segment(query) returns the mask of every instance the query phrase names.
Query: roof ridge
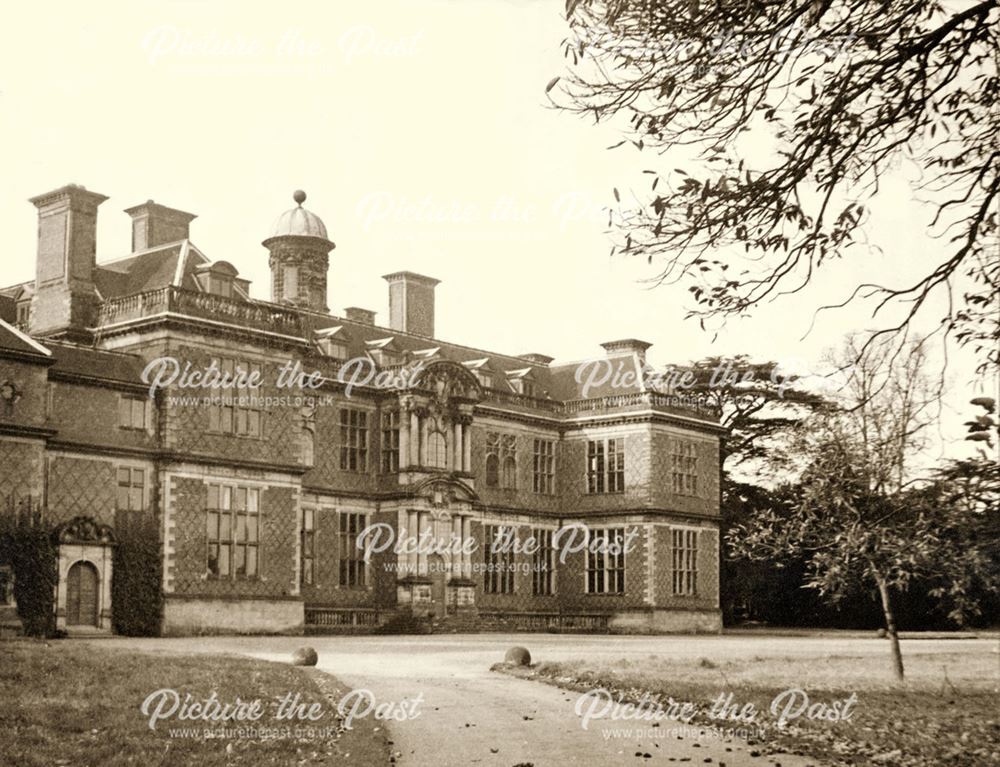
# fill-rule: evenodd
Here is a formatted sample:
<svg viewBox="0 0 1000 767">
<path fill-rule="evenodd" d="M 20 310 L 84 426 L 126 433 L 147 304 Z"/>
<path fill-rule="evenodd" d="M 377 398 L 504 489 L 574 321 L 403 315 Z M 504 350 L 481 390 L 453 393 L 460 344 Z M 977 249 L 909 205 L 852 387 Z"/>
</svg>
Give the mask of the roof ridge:
<svg viewBox="0 0 1000 767">
<path fill-rule="evenodd" d="M 120 350 L 106 349 L 94 346 L 90 346 L 63 340 L 53 339 L 50 343 L 53 345 L 73 348 L 88 351 L 96 352 L 139 360 L 143 359 L 140 355 Z"/>
<path fill-rule="evenodd" d="M 104 267 L 108 265 L 117 263 L 141 256 L 157 252 L 183 243 L 189 241 L 189 238 L 179 240 L 162 244 L 131 253 L 127 255 L 105 261 L 100 261 L 95 264 L 96 267 Z"/>
<path fill-rule="evenodd" d="M 51 351 L 47 348 L 16 327 L 8 323 L 0 317 L 0 326 L 13 334 L 19 340 L 29 345 L 38 352 L 47 356 L 52 356 Z"/>
</svg>

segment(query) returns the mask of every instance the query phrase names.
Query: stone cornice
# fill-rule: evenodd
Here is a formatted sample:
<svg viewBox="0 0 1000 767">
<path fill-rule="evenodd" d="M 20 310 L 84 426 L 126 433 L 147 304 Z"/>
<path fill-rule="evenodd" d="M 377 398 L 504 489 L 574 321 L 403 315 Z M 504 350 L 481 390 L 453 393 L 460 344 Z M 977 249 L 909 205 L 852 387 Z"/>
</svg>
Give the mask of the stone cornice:
<svg viewBox="0 0 1000 767">
<path fill-rule="evenodd" d="M 125 457 L 140 458 L 148 460 L 156 460 L 161 454 L 157 448 L 147 448 L 124 446 L 103 445 L 91 443 L 83 443 L 58 439 L 51 439 L 48 444 L 48 450 L 55 452 L 61 451 L 112 457 Z"/>
<path fill-rule="evenodd" d="M 57 430 L 52 428 L 35 426 L 5 422 L 0 422 L 0 435 L 7 435 L 44 440 L 48 440 L 57 434 Z"/>
<path fill-rule="evenodd" d="M 299 464 L 283 464 L 270 462 L 235 459 L 230 457 L 217 455 L 200 455 L 195 453 L 172 451 L 161 451 L 155 456 L 161 460 L 177 463 L 192 463 L 202 465 L 208 465 L 223 466 L 227 468 L 267 471 L 283 474 L 302 475 L 310 469 Z"/>
<path fill-rule="evenodd" d="M 163 312 L 158 314 L 127 320 L 93 329 L 96 336 L 104 338 L 140 330 L 147 327 L 168 326 L 210 335 L 214 338 L 224 336 L 278 348 L 309 348 L 309 343 L 304 338 L 202 318 L 193 317 L 170 312 Z"/>
<path fill-rule="evenodd" d="M 52 366 L 55 362 L 55 358 L 38 353 L 4 348 L 0 350 L 0 360 L 11 360 L 44 366 Z"/>
<path fill-rule="evenodd" d="M 137 393 L 148 394 L 149 386 L 141 383 L 133 383 L 81 373 L 66 371 L 54 371 L 49 372 L 48 380 L 89 385 L 96 385 L 102 388 Z"/>
</svg>

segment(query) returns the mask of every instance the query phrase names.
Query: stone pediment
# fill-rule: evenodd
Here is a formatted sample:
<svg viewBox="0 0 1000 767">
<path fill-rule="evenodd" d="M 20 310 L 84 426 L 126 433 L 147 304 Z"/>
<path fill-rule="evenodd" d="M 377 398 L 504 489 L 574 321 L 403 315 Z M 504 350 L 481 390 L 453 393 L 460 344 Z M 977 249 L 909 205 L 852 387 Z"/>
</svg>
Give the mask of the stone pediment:
<svg viewBox="0 0 1000 767">
<path fill-rule="evenodd" d="M 78 516 L 57 526 L 54 530 L 52 535 L 54 543 L 58 545 L 67 544 L 96 545 L 117 545 L 117 539 L 111 526 L 98 522 L 90 517 Z"/>
<path fill-rule="evenodd" d="M 413 494 L 427 499 L 432 506 L 441 507 L 447 507 L 462 503 L 472 503 L 477 499 L 477 495 L 469 486 L 455 478 L 435 476 L 425 479 L 413 487 Z"/>
<path fill-rule="evenodd" d="M 481 387 L 475 376 L 462 365 L 448 360 L 440 360 L 429 363 L 414 379 L 414 388 L 429 394 L 442 405 L 451 400 L 461 400 L 469 402 L 477 402 L 481 397 Z"/>
</svg>

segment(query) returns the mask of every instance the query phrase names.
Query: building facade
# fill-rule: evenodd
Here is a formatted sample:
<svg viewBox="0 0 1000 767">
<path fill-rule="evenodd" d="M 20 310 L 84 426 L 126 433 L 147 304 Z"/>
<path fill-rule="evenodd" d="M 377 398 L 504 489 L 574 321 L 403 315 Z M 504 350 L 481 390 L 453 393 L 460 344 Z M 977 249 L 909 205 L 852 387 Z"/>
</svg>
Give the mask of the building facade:
<svg viewBox="0 0 1000 767">
<path fill-rule="evenodd" d="M 405 271 L 388 275 L 389 327 L 375 324 L 375 312 L 353 306 L 333 315 L 326 304 L 333 241 L 300 192 L 263 242 L 271 270 L 271 301 L 256 300 L 232 263 L 210 260 L 189 238 L 193 215 L 150 202 L 126 210 L 132 221 L 131 251 L 121 259 L 96 261 L 96 214 L 106 197 L 69 185 L 32 199 L 39 213 L 36 280 L 0 290 L 0 514 L 31 508 L 51 532 L 56 562 L 55 612 L 58 628 L 110 631 L 133 596 L 125 578 L 130 529 L 144 526 L 156 536 L 157 630 L 165 634 L 374 630 L 415 621 L 444 630 L 491 628 L 641 632 L 718 630 L 720 428 L 715 412 L 644 385 L 647 344 L 633 339 L 606 342 L 597 367 L 617 372 L 615 379 L 584 389 L 577 364 L 556 364 L 544 354 L 501 355 L 435 339 L 433 279 Z M 0 562 L 4 584 L 17 576 Z"/>
</svg>

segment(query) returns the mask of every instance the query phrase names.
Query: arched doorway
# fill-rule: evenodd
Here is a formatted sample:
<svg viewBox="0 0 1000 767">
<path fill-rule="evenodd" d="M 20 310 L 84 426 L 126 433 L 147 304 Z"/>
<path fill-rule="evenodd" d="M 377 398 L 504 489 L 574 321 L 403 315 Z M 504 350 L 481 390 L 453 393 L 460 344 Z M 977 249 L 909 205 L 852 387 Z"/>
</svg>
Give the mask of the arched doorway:
<svg viewBox="0 0 1000 767">
<path fill-rule="evenodd" d="M 68 573 L 67 580 L 66 623 L 69 626 L 98 626 L 98 617 L 99 587 L 97 570 L 90 562 L 78 561 L 71 566 Z"/>
</svg>

